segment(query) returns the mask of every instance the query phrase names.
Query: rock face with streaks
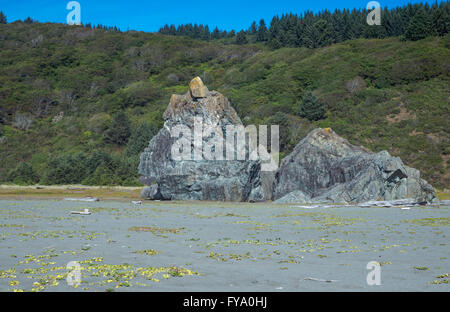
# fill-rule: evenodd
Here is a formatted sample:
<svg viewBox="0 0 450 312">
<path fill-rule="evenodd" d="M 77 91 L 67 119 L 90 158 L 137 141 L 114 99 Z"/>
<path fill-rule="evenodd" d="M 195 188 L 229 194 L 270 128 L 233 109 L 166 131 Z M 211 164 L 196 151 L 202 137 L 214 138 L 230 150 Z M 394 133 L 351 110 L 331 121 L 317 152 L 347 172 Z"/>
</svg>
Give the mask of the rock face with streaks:
<svg viewBox="0 0 450 312">
<path fill-rule="evenodd" d="M 201 119 L 203 129 L 207 129 L 211 135 L 204 135 L 200 138 L 203 148 L 213 143 L 214 138 L 223 138 L 226 133 L 226 125 L 242 125 L 241 120 L 231 106 L 227 98 L 217 91 L 209 91 L 200 78 L 196 77 L 190 83 L 190 90 L 184 95 L 172 95 L 170 102 L 163 116 L 165 121 L 164 127 L 152 139 L 140 158 L 139 172 L 142 176 L 141 181 L 149 186 L 142 191 L 142 197 L 149 199 L 172 200 L 206 200 L 229 201 L 260 201 L 270 199 L 272 195 L 270 189 L 261 182 L 260 173 L 261 164 L 259 160 L 208 160 L 203 157 L 197 158 L 195 154 L 196 146 L 195 139 L 190 140 L 190 159 L 174 159 L 172 151 L 174 144 L 181 136 L 172 136 L 171 131 L 177 127 L 183 127 L 193 133 Z"/>
<path fill-rule="evenodd" d="M 393 200 L 411 198 L 420 203 L 433 201 L 436 197 L 434 189 L 425 180 L 421 179 L 419 171 L 404 165 L 400 158 L 391 156 L 387 151 L 374 153 L 362 147 L 354 146 L 331 130 L 330 128 L 314 130 L 298 143 L 293 152 L 282 160 L 280 167 L 275 175 L 273 199 L 281 203 L 298 203 L 327 202 L 342 203 L 363 202 L 377 200 Z"/>
</svg>

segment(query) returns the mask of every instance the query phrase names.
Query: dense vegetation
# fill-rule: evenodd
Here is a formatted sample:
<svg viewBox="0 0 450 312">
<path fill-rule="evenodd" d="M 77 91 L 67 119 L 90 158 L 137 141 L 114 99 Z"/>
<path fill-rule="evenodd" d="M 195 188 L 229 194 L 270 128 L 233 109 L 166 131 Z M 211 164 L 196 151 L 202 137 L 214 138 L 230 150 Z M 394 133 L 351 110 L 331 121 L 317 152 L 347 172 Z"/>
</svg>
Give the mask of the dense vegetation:
<svg viewBox="0 0 450 312">
<path fill-rule="evenodd" d="M 189 38 L 139 32 L 122 33 L 112 29 L 37 23 L 30 20 L 26 22 L 0 23 L 0 181 L 26 184 L 33 183 L 64 184 L 68 183 L 137 185 L 137 167 L 139 155 L 162 124 L 162 116 L 172 93 L 187 92 L 189 80 L 198 74 L 211 89 L 220 91 L 229 98 L 245 124 L 280 124 L 282 156 L 289 152 L 302 137 L 315 126 L 330 127 L 353 143 L 363 145 L 375 151 L 386 150 L 403 159 L 405 163 L 421 170 L 424 177 L 437 187 L 450 186 L 449 162 L 450 156 L 448 124 L 449 108 L 450 36 L 432 36 L 416 41 L 405 41 L 400 37 L 381 39 L 356 39 L 316 49 L 289 47 L 275 49 L 263 43 L 233 44 L 220 41 L 203 41 Z"/>
<path fill-rule="evenodd" d="M 166 25 L 158 31 L 163 34 L 179 36 L 185 36 L 206 41 L 222 39 L 223 42 L 232 42 L 238 44 L 245 44 L 249 42 L 263 42 L 273 48 L 288 47 L 303 47 L 314 48 L 326 46 L 348 40 L 362 38 L 377 38 L 400 37 L 413 41 L 423 39 L 431 35 L 444 36 L 450 31 L 450 6 L 448 2 L 442 2 L 438 4 L 412 4 L 391 9 L 385 8 L 381 13 L 381 26 L 369 26 L 366 22 L 369 11 L 365 9 L 339 10 L 332 12 L 326 10 L 316 13 L 309 11 L 299 15 L 292 13 L 274 17 L 268 27 L 262 18 L 258 24 L 254 21 L 247 30 L 242 30 L 237 33 L 233 30 L 229 32 L 220 30 L 216 27 L 211 33 L 208 25 L 189 24 L 185 25 Z"/>
</svg>

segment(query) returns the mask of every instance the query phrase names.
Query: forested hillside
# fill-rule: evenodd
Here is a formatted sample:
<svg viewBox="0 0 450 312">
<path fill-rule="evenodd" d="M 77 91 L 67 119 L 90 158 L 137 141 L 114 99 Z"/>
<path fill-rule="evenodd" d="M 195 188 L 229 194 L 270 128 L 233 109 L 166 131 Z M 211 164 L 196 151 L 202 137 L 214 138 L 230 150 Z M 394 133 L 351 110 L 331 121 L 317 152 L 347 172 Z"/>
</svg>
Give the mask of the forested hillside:
<svg viewBox="0 0 450 312">
<path fill-rule="evenodd" d="M 424 177 L 437 188 L 450 186 L 449 84 L 450 60 L 450 37 L 431 34 L 423 40 L 409 41 L 399 36 L 382 39 L 355 39 L 314 49 L 303 47 L 273 47 L 263 42 L 236 44 L 219 40 L 199 40 L 186 37 L 138 32 L 121 32 L 109 29 L 28 22 L 0 23 L 0 182 L 62 184 L 68 183 L 137 185 L 137 167 L 139 155 L 162 124 L 162 116 L 172 93 L 185 93 L 190 79 L 199 75 L 208 87 L 219 91 L 229 98 L 245 124 L 280 124 L 282 155 L 286 155 L 304 135 L 314 127 L 329 127 L 355 144 L 363 145 L 375 151 L 387 150 L 393 155 L 400 156 L 406 164 L 421 170 Z"/>
</svg>

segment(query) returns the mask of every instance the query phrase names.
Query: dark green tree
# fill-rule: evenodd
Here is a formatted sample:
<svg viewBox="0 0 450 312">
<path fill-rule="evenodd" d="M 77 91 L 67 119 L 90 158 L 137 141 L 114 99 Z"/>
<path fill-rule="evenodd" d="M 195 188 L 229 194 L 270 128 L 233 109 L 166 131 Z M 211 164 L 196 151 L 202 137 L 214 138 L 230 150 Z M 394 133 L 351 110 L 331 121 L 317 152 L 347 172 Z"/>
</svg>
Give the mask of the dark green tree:
<svg viewBox="0 0 450 312">
<path fill-rule="evenodd" d="M 405 35 L 404 35 L 407 40 L 415 41 L 420 40 L 425 38 L 431 34 L 431 25 L 429 17 L 423 7 L 419 7 L 417 11 L 412 18 L 409 23 L 405 31 Z"/>
<path fill-rule="evenodd" d="M 273 17 L 271 22 L 270 24 L 270 28 L 268 38 L 269 36 L 269 43 L 268 41 L 269 46 L 275 49 L 281 48 L 282 47 L 282 43 L 280 41 L 281 30 L 280 23 L 278 16 L 274 16 L 276 17 Z"/>
<path fill-rule="evenodd" d="M 371 38 L 382 39 L 386 37 L 386 31 L 384 26 L 382 25 L 374 25 L 368 26 L 370 25 L 365 25 L 365 28 L 363 33 L 365 38 Z"/>
<path fill-rule="evenodd" d="M 268 43 L 269 46 L 274 49 L 278 49 L 282 47 L 282 45 L 278 39 L 276 38 L 271 38 Z"/>
<path fill-rule="evenodd" d="M 82 184 L 91 185 L 115 185 L 119 184 L 119 178 L 114 174 L 115 168 L 115 163 L 101 163 L 90 176 L 83 180 Z"/>
<path fill-rule="evenodd" d="M 228 38 L 232 38 L 236 36 L 236 34 L 234 30 L 230 30 L 232 31 L 228 32 L 227 36 Z"/>
<path fill-rule="evenodd" d="M 242 30 L 237 34 L 236 39 L 236 44 L 242 45 L 243 44 L 247 44 L 248 42 L 246 35 L 246 33 Z"/>
<path fill-rule="evenodd" d="M 205 26 L 204 26 L 202 30 L 200 39 L 205 41 L 209 41 L 211 37 L 211 32 L 210 34 L 209 26 L 207 25 Z"/>
<path fill-rule="evenodd" d="M 320 19 L 314 24 L 314 28 L 318 31 L 319 35 L 319 39 L 318 40 L 319 46 L 327 46 L 333 43 L 332 32 L 332 28 L 330 24 L 324 19 Z"/>
<path fill-rule="evenodd" d="M 307 25 L 305 28 L 305 32 L 304 32 L 302 40 L 306 46 L 306 47 L 311 48 L 316 48 L 320 46 L 320 40 L 321 34 L 320 32 L 315 25 Z"/>
<path fill-rule="evenodd" d="M 128 141 L 131 134 L 130 123 L 125 113 L 121 111 L 114 117 L 113 121 L 110 126 L 106 133 L 106 141 L 110 143 L 121 145 L 125 145 Z"/>
<path fill-rule="evenodd" d="M 38 176 L 34 171 L 31 165 L 26 162 L 22 162 L 14 169 L 10 171 L 8 178 L 9 181 L 15 183 L 15 184 L 24 185 L 34 184 L 40 181 Z"/>
<path fill-rule="evenodd" d="M 32 24 L 34 22 L 32 18 L 31 20 L 31 17 L 27 17 L 24 21 L 24 23 L 28 24 Z"/>
<path fill-rule="evenodd" d="M 250 35 L 255 35 L 257 31 L 257 25 L 255 21 L 253 21 L 250 27 L 248 32 L 249 32 Z"/>
<path fill-rule="evenodd" d="M 149 142 L 152 138 L 152 137 L 158 133 L 158 127 L 152 124 L 147 123 L 143 123 L 135 129 L 129 139 L 126 149 L 126 154 L 131 156 L 138 155 L 143 152 L 146 147 L 148 146 Z"/>
<path fill-rule="evenodd" d="M 89 158 L 87 154 L 81 153 L 77 153 L 75 154 L 61 155 L 55 158 L 51 159 L 48 163 L 45 171 L 45 175 L 43 179 L 43 183 L 48 185 L 59 184 L 70 184 L 74 183 L 77 184 L 82 182 L 90 173 L 89 162 Z"/>
<path fill-rule="evenodd" d="M 7 24 L 7 19 L 5 14 L 1 11 L 0 12 L 0 24 Z"/>
<path fill-rule="evenodd" d="M 214 39 L 220 39 L 221 36 L 220 31 L 217 26 L 213 31 L 211 35 L 211 38 Z"/>
<path fill-rule="evenodd" d="M 259 26 L 256 35 L 256 41 L 260 42 L 267 41 L 268 39 L 268 30 L 265 24 L 265 23 L 264 19 L 261 19 L 259 23 Z"/>
<path fill-rule="evenodd" d="M 449 14 L 446 9 L 442 6 L 435 8 L 433 14 L 433 29 L 435 33 L 439 36 L 443 36 L 447 34 L 449 32 L 450 26 L 450 19 Z"/>
<path fill-rule="evenodd" d="M 311 91 L 307 91 L 303 97 L 302 101 L 298 104 L 297 109 L 297 114 L 301 117 L 306 118 L 311 121 L 316 121 L 325 118 L 325 109 L 323 103 L 317 100 L 317 99 Z"/>
</svg>

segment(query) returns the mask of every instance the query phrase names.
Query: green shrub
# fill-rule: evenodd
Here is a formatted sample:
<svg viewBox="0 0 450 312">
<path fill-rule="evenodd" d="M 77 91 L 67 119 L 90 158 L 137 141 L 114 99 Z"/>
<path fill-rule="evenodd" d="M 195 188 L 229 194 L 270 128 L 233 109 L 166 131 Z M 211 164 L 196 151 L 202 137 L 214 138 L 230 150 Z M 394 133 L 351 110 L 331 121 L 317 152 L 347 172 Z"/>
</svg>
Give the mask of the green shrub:
<svg viewBox="0 0 450 312">
<path fill-rule="evenodd" d="M 47 165 L 46 172 L 43 180 L 45 184 L 51 185 L 56 184 L 76 184 L 80 183 L 90 174 L 89 158 L 86 154 L 82 153 L 78 153 L 76 154 L 62 155 L 50 160 Z"/>
<path fill-rule="evenodd" d="M 8 181 L 12 182 L 16 184 L 23 185 L 35 184 L 39 182 L 39 178 L 35 172 L 34 171 L 31 165 L 26 162 L 20 162 L 15 169 L 11 170 L 8 177 Z"/>
<path fill-rule="evenodd" d="M 247 40 L 246 35 L 244 31 L 242 30 L 237 34 L 236 39 L 236 44 L 242 45 L 243 44 L 247 44 L 248 42 L 248 38 Z"/>
<path fill-rule="evenodd" d="M 137 178 L 137 170 L 139 159 L 138 157 L 126 157 L 118 155 L 110 155 L 98 153 L 92 157 L 90 162 L 92 171 L 82 182 L 82 184 L 89 185 L 121 185 L 132 186 L 139 185 Z"/>
<path fill-rule="evenodd" d="M 128 142 L 125 151 L 128 156 L 138 155 L 143 152 L 148 145 L 153 136 L 157 134 L 159 130 L 158 126 L 148 123 L 142 123 L 133 131 Z"/>
<path fill-rule="evenodd" d="M 319 102 L 312 92 L 308 91 L 304 96 L 301 103 L 297 104 L 297 114 L 301 117 L 306 118 L 311 121 L 316 121 L 325 118 L 325 111 L 323 103 Z"/>
<path fill-rule="evenodd" d="M 125 145 L 128 141 L 131 134 L 130 123 L 125 113 L 121 111 L 115 116 L 110 126 L 105 135 L 105 138 L 108 143 L 113 143 L 119 145 Z"/>
</svg>

